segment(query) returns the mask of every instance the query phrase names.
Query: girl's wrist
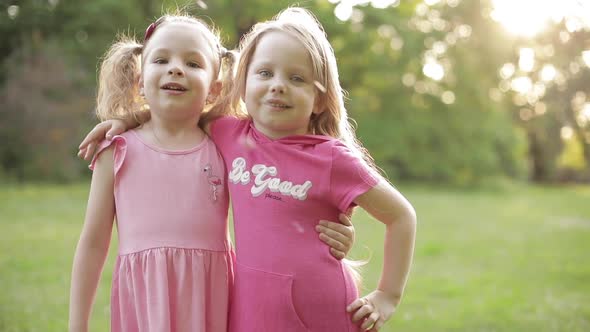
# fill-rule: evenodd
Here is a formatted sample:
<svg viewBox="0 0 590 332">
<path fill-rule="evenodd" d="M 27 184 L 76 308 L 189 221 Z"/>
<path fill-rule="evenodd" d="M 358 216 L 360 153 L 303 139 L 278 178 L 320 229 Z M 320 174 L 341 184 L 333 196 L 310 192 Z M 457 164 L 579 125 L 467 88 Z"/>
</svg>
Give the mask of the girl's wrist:
<svg viewBox="0 0 590 332">
<path fill-rule="evenodd" d="M 69 325 L 69 332 L 87 332 L 88 330 L 88 325 L 87 323 L 79 322 L 70 322 Z"/>
<path fill-rule="evenodd" d="M 395 290 L 389 290 L 379 287 L 378 290 L 384 294 L 388 300 L 396 306 L 400 303 L 403 295 L 403 291 Z"/>
</svg>

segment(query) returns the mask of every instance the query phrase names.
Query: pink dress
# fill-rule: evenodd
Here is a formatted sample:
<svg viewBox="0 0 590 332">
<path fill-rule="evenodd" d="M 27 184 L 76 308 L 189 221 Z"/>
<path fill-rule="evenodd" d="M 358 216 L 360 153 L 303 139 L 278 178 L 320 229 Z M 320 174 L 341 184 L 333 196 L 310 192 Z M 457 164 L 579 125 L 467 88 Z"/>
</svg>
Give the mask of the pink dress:
<svg viewBox="0 0 590 332">
<path fill-rule="evenodd" d="M 300 135 L 271 140 L 255 129 L 251 121 L 232 118 L 220 118 L 211 125 L 211 136 L 224 158 L 229 173 L 228 180 L 234 215 L 236 254 L 235 286 L 232 292 L 229 332 L 359 332 L 359 326 L 352 323 L 351 315 L 346 312 L 346 306 L 358 296 L 357 288 L 347 267 L 329 253 L 329 247 L 319 240 L 315 227 L 320 219 L 338 220 L 338 214 L 353 206 L 353 200 L 377 184 L 379 177 L 343 144 L 334 138 L 316 135 Z"/>
<path fill-rule="evenodd" d="M 101 151 L 108 146 L 115 144 L 114 157 L 115 187 L 114 192 L 119 245 L 117 258 L 113 273 L 111 297 L 111 331 L 139 331 L 143 332 L 190 331 L 225 332 L 227 328 L 229 298 L 233 280 L 233 254 L 229 240 L 227 223 L 228 197 L 223 161 L 212 141 L 206 138 L 192 149 L 181 151 L 168 151 L 146 144 L 136 131 L 129 131 L 101 145 Z"/>
</svg>

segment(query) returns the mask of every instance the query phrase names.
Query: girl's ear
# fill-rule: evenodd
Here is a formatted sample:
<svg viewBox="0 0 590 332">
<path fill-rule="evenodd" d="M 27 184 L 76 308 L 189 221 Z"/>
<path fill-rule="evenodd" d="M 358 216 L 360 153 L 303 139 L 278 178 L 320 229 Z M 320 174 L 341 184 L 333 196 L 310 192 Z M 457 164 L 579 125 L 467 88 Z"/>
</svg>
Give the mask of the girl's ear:
<svg viewBox="0 0 590 332">
<path fill-rule="evenodd" d="M 209 94 L 214 96 L 217 97 L 220 95 L 222 88 L 222 82 L 219 80 L 215 80 L 211 85 Z"/>
<path fill-rule="evenodd" d="M 326 103 L 327 95 L 327 91 L 325 87 L 321 83 L 314 79 L 315 93 L 314 107 L 312 111 L 313 114 L 318 115 L 324 112 Z"/>
<path fill-rule="evenodd" d="M 240 91 L 240 96 L 243 102 L 244 101 L 245 103 L 245 96 L 246 84 L 244 83 L 241 88 Z"/>
<path fill-rule="evenodd" d="M 211 85 L 209 91 L 209 93 L 206 100 L 208 103 L 213 103 L 215 100 L 220 94 L 222 87 L 222 82 L 218 80 L 215 80 Z"/>
<path fill-rule="evenodd" d="M 138 81 L 139 93 L 139 95 L 143 97 L 145 96 L 144 90 L 144 86 L 143 77 L 141 74 Z"/>
<path fill-rule="evenodd" d="M 314 114 L 318 115 L 324 112 L 324 109 L 317 106 L 315 106 L 312 112 Z"/>
<path fill-rule="evenodd" d="M 318 115 L 324 112 L 325 109 L 324 105 L 323 98 L 317 94 L 316 95 L 312 112 L 313 114 Z"/>
</svg>

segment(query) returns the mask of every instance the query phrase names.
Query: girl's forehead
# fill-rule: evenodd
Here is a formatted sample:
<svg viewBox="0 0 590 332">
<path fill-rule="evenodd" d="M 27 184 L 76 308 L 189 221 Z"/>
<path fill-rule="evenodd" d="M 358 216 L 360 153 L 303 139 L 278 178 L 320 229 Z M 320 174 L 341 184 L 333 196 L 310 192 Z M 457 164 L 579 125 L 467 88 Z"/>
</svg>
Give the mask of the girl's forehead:
<svg viewBox="0 0 590 332">
<path fill-rule="evenodd" d="M 270 31 L 261 35 L 256 42 L 254 53 L 257 57 L 272 58 L 280 54 L 286 54 L 293 53 L 293 55 L 302 56 L 306 58 L 310 56 L 308 48 L 305 45 L 301 40 L 292 34 L 282 31 Z"/>
<path fill-rule="evenodd" d="M 275 43 L 281 41 L 292 46 L 301 47 L 305 47 L 302 41 L 292 32 L 277 29 L 273 29 L 262 33 L 261 34 L 257 41 L 258 46 L 263 43 Z"/>
<path fill-rule="evenodd" d="M 178 50 L 186 49 L 188 50 L 193 49 L 197 52 L 203 53 L 214 60 L 216 52 L 214 42 L 204 29 L 206 29 L 195 23 L 185 22 L 170 22 L 158 27 L 147 43 L 145 51 L 146 55 L 155 49 Z"/>
<path fill-rule="evenodd" d="M 264 32 L 257 41 L 253 52 L 248 60 L 248 64 L 283 64 L 289 67 L 298 67 L 301 69 L 311 69 L 313 65 L 312 58 L 309 50 L 301 40 L 290 33 L 282 31 L 274 31 Z"/>
</svg>

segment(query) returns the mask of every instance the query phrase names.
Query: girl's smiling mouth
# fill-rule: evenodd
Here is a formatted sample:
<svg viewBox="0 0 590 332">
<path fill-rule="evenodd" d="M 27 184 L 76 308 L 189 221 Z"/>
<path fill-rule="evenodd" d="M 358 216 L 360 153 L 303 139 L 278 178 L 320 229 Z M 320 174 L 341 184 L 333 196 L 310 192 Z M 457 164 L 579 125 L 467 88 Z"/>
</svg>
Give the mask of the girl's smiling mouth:
<svg viewBox="0 0 590 332">
<path fill-rule="evenodd" d="M 280 100 L 276 99 L 269 99 L 271 100 L 267 100 L 264 104 L 272 108 L 277 109 L 287 109 L 291 108 L 291 106 Z"/>
<path fill-rule="evenodd" d="M 187 88 L 182 85 L 178 83 L 167 83 L 163 85 L 162 84 L 161 89 L 165 90 L 176 91 L 182 92 L 187 91 Z"/>
</svg>

